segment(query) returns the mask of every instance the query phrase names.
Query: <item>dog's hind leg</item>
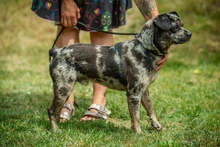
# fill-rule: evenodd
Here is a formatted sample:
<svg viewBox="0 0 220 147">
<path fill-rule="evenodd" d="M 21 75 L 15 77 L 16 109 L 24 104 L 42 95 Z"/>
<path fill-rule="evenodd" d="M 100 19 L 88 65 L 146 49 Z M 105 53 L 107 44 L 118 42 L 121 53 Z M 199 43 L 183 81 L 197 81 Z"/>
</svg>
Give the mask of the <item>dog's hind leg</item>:
<svg viewBox="0 0 220 147">
<path fill-rule="evenodd" d="M 137 133 L 141 133 L 141 130 L 139 122 L 140 118 L 140 97 L 135 95 L 131 95 L 127 94 L 127 98 L 129 111 L 131 120 L 131 128 Z"/>
<path fill-rule="evenodd" d="M 74 78 L 70 77 L 66 77 L 62 76 L 63 77 L 56 76 L 56 78 L 52 78 L 53 80 L 53 85 L 54 97 L 51 105 L 48 109 L 48 113 L 49 117 L 52 127 L 53 130 L 56 131 L 58 130 L 58 126 L 57 126 L 56 122 L 59 121 L 60 117 L 60 112 L 64 104 L 67 100 L 71 93 L 73 89 L 73 86 L 75 82 L 75 80 L 71 80 Z"/>
<path fill-rule="evenodd" d="M 148 115 L 150 118 L 151 123 L 152 127 L 153 127 L 158 130 L 161 130 L 162 128 L 161 124 L 159 123 L 156 117 L 152 103 L 150 99 L 150 94 L 149 96 L 148 88 L 143 95 L 141 99 L 142 104 L 146 110 Z"/>
</svg>

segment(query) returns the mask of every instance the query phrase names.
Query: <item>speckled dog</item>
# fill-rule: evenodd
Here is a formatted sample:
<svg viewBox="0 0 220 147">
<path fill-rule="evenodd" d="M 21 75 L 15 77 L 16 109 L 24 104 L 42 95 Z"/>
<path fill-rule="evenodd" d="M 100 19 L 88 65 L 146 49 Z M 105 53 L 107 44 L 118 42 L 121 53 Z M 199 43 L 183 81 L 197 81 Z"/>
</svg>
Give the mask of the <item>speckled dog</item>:
<svg viewBox="0 0 220 147">
<path fill-rule="evenodd" d="M 99 83 L 113 89 L 126 91 L 127 99 L 131 120 L 131 126 L 134 131 L 139 133 L 141 130 L 139 123 L 139 116 L 140 102 L 144 106 L 151 121 L 152 126 L 157 130 L 161 130 L 162 128 L 155 115 L 148 91 L 148 86 L 157 78 L 157 71 L 155 71 L 157 61 L 161 60 L 166 53 L 167 55 L 168 48 L 173 44 L 181 44 L 189 41 L 191 37 L 191 33 L 183 28 L 183 24 L 176 12 L 169 12 L 171 13 L 162 14 L 153 19 L 149 20 L 144 26 L 140 33 L 139 33 L 134 40 L 118 43 L 112 46 L 104 46 L 88 44 L 76 44 L 61 48 L 56 49 L 52 48 L 49 53 L 52 59 L 50 62 L 50 74 L 53 81 L 53 85 L 54 97 L 51 105 L 48 109 L 48 113 L 53 130 L 56 131 L 58 128 L 56 123 L 59 119 L 61 109 L 71 93 L 76 82 L 79 82 L 84 85 L 88 84 L 89 80 Z"/>
</svg>

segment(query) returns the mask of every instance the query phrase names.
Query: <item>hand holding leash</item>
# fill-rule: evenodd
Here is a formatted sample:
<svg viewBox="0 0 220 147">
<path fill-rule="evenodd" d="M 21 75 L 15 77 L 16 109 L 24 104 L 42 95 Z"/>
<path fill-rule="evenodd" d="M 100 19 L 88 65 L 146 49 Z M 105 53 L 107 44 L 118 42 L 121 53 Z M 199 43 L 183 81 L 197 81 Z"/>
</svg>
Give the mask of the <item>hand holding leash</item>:
<svg viewBox="0 0 220 147">
<path fill-rule="evenodd" d="M 61 7 L 61 25 L 65 27 L 71 27 L 76 26 L 78 19 L 81 17 L 79 8 L 77 7 L 76 3 L 72 0 L 62 0 Z"/>
</svg>

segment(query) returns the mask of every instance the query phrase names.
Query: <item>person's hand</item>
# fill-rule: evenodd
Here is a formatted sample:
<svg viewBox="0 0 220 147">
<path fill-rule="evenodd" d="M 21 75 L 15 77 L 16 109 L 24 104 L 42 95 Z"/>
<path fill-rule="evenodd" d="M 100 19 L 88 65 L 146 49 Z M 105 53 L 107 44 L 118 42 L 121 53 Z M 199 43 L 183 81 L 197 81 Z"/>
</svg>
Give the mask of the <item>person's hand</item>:
<svg viewBox="0 0 220 147">
<path fill-rule="evenodd" d="M 162 60 L 161 58 L 161 60 L 157 62 L 158 68 L 157 66 L 156 71 L 160 70 L 164 65 L 165 63 L 168 59 L 168 54 L 166 54 L 163 58 Z"/>
<path fill-rule="evenodd" d="M 72 27 L 76 25 L 78 20 L 81 16 L 80 15 L 80 10 L 77 6 L 75 2 L 72 0 L 62 0 L 61 9 L 61 23 L 60 21 L 61 25 L 63 25 L 65 27 Z"/>
</svg>

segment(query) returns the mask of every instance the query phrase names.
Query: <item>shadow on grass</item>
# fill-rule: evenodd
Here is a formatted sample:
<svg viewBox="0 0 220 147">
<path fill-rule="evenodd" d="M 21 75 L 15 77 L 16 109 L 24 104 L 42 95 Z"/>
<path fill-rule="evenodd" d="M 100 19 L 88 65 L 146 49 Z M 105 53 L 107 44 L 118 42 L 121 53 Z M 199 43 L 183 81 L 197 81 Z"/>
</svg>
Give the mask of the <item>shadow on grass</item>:
<svg viewBox="0 0 220 147">
<path fill-rule="evenodd" d="M 47 93 L 45 94 L 37 94 L 31 93 L 33 94 L 15 93 L 9 93 L 11 94 L 0 95 L 1 105 L 0 103 L 1 110 L 0 115 L 2 126 L 2 131 L 4 132 L 12 128 L 15 132 L 27 130 L 45 130 L 52 131 L 46 109 L 50 105 L 51 100 Z M 115 125 L 114 123 L 102 120 L 97 121 L 81 122 L 80 120 L 83 115 L 88 107 L 92 99 L 86 98 L 81 98 L 79 99 L 76 97 L 79 108 L 76 109 L 76 115 L 70 120 L 64 123 L 58 123 L 59 128 L 64 131 L 66 130 L 70 130 L 78 132 L 96 131 L 116 133 L 117 132 L 128 131 L 130 132 L 131 130 L 125 127 L 120 127 Z"/>
</svg>

